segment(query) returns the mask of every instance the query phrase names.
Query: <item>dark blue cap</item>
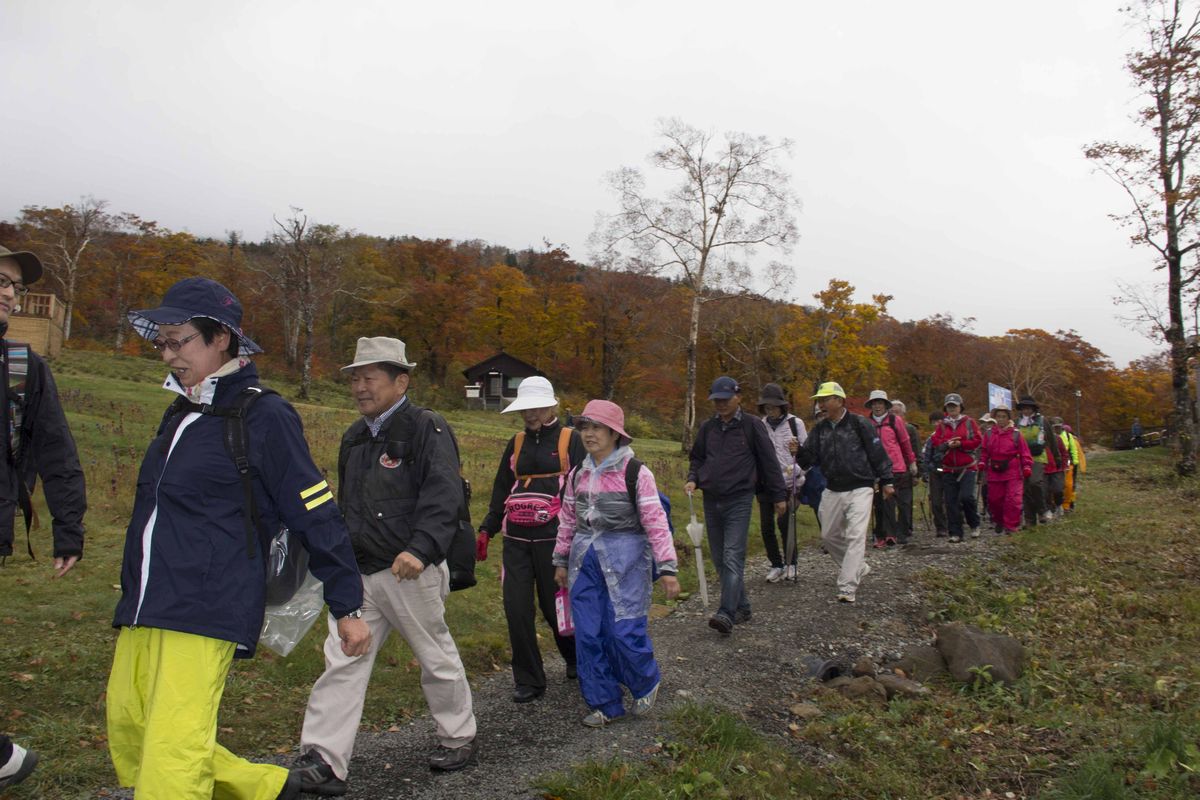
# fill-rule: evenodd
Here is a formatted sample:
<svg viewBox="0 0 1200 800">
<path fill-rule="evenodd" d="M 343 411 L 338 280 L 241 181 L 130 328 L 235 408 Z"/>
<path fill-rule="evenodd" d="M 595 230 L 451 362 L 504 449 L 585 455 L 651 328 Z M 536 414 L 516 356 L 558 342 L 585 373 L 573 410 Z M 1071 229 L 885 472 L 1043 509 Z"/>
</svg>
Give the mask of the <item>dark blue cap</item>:
<svg viewBox="0 0 1200 800">
<path fill-rule="evenodd" d="M 727 376 L 720 376 L 713 382 L 708 400 L 722 400 L 729 399 L 740 393 L 740 388 L 736 381 L 732 378 Z"/>
<path fill-rule="evenodd" d="M 179 325 L 198 317 L 210 318 L 229 329 L 239 337 L 239 355 L 246 356 L 263 351 L 241 331 L 242 307 L 238 300 L 227 288 L 215 281 L 205 278 L 193 277 L 181 280 L 167 290 L 159 307 L 128 312 L 128 319 L 142 337 L 152 341 L 159 337 L 159 325 Z"/>
</svg>

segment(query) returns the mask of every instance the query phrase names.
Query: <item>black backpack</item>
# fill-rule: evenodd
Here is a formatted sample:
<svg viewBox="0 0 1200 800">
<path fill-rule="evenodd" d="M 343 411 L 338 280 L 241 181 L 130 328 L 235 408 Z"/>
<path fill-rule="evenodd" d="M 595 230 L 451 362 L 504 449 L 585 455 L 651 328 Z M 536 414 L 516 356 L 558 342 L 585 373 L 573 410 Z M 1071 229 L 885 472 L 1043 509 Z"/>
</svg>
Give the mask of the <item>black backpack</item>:
<svg viewBox="0 0 1200 800">
<path fill-rule="evenodd" d="M 258 532 L 262 527 L 262 520 L 255 500 L 253 488 L 253 475 L 248 457 L 245 419 L 254 403 L 264 395 L 279 393 L 261 386 L 250 386 L 239 392 L 232 405 L 219 407 L 208 404 L 195 403 L 182 396 L 176 398 L 164 416 L 164 451 L 169 447 L 175 431 L 188 412 L 195 412 L 220 417 L 224 420 L 224 444 L 239 474 L 243 492 L 243 516 L 248 559 L 255 559 L 258 549 Z M 279 530 L 273 533 L 267 563 L 264 569 L 267 605 L 280 605 L 290 600 L 305 580 L 308 570 L 308 552 L 286 527 L 281 525 Z"/>
</svg>

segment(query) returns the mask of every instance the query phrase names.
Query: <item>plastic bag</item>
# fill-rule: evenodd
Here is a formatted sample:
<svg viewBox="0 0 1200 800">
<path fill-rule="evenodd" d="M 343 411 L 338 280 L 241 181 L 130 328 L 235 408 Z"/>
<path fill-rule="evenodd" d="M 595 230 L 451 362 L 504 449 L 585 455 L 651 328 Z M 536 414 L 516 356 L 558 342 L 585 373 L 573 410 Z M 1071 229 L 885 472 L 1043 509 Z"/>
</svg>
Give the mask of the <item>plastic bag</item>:
<svg viewBox="0 0 1200 800">
<path fill-rule="evenodd" d="M 280 604 L 267 606 L 263 626 L 259 639 L 260 644 L 285 658 L 304 637 L 322 614 L 324 608 L 323 583 L 307 572 L 304 581 L 287 602 Z"/>
<path fill-rule="evenodd" d="M 571 611 L 569 595 L 569 590 L 561 587 L 556 591 L 555 600 L 557 623 L 557 629 L 560 636 L 574 636 L 574 626 Z"/>
<path fill-rule="evenodd" d="M 266 601 L 268 606 L 282 605 L 289 601 L 304 584 L 308 577 L 309 554 L 298 537 L 292 536 L 288 528 L 282 526 L 272 539 L 267 561 L 266 590 Z"/>
</svg>

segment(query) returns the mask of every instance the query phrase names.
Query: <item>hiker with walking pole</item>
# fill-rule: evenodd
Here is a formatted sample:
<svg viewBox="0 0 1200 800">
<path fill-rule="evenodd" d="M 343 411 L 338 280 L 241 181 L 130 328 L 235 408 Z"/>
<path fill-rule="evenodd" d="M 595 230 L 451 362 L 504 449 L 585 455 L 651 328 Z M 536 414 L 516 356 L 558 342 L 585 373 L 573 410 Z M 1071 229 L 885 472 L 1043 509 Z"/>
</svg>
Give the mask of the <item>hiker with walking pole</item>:
<svg viewBox="0 0 1200 800">
<path fill-rule="evenodd" d="M 819 463 L 828 485 L 822 496 L 819 512 L 824 546 L 839 568 L 837 583 L 837 601 L 854 604 L 860 582 L 871 570 L 865 559 L 865 546 L 876 482 L 885 498 L 893 496 L 893 465 L 869 420 L 848 411 L 844 389 L 835 381 L 822 383 L 814 397 L 827 413 L 827 418 L 817 424 L 798 453 L 798 461 L 805 468 Z"/>
<path fill-rule="evenodd" d="M 771 566 L 766 576 L 766 582 L 775 583 L 782 579 L 794 581 L 796 576 L 795 517 L 798 493 L 804 482 L 804 475 L 796 463 L 795 455 L 808 436 L 803 421 L 789 413 L 789 401 L 779 384 L 769 383 L 762 387 L 758 401 L 758 411 L 762 414 L 787 491 L 787 511 L 782 515 L 777 515 L 774 503 L 766 493 L 757 494 L 760 516 L 760 530 Z M 776 527 L 783 538 L 785 553 L 781 555 Z"/>
</svg>

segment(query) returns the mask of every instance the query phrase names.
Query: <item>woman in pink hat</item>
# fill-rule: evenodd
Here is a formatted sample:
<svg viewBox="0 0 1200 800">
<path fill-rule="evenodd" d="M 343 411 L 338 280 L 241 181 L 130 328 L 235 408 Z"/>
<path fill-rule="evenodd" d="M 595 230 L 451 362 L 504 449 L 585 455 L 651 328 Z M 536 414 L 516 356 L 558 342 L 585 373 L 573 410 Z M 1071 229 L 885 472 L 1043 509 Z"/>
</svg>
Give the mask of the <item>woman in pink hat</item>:
<svg viewBox="0 0 1200 800">
<path fill-rule="evenodd" d="M 588 727 L 600 727 L 625 715 L 621 685 L 627 687 L 635 699 L 633 713 L 638 716 L 651 710 L 656 698 L 661 676 L 646 627 L 655 570 L 669 600 L 678 594 L 677 561 L 668 520 L 651 471 L 633 457 L 621 407 L 606 400 L 592 400 L 576 419 L 588 456 L 567 477 L 553 557 L 557 584 L 569 588 L 581 695 L 591 710 L 582 720 Z"/>
</svg>

